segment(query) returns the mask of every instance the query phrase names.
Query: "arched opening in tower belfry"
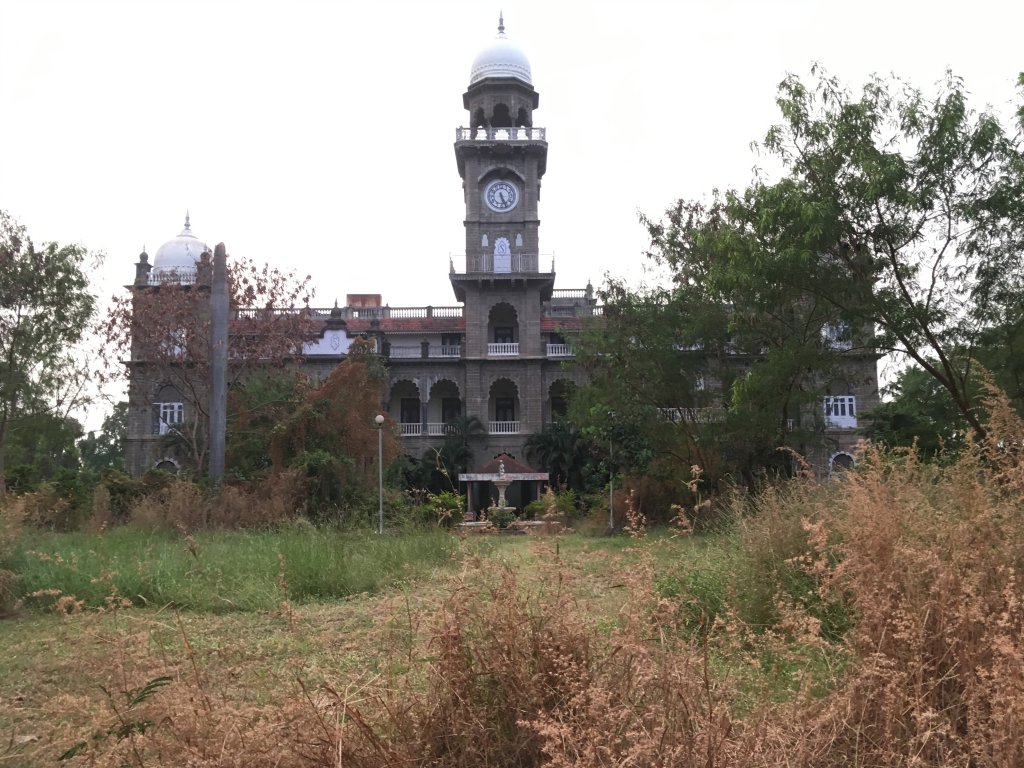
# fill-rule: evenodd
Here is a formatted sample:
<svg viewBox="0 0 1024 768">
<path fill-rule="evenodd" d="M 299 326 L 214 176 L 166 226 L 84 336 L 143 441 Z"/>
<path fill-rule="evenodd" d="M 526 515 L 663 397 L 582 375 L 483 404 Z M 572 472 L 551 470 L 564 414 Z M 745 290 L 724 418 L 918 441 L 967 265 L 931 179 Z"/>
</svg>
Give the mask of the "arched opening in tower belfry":
<svg viewBox="0 0 1024 768">
<path fill-rule="evenodd" d="M 517 114 L 516 123 L 516 127 L 532 127 L 532 119 L 526 108 L 520 107 Z"/>
<path fill-rule="evenodd" d="M 518 354 L 519 330 L 517 312 L 513 306 L 505 302 L 499 302 L 491 308 L 488 319 L 489 354 Z M 517 349 L 507 348 L 513 346 Z"/>
<path fill-rule="evenodd" d="M 487 123 L 485 113 L 483 107 L 478 107 L 473 113 L 470 128 L 482 127 L 486 127 Z"/>
<path fill-rule="evenodd" d="M 498 103 L 494 108 L 491 119 L 491 127 L 496 128 L 506 128 L 513 127 L 513 124 L 509 108 L 505 103 Z"/>
</svg>

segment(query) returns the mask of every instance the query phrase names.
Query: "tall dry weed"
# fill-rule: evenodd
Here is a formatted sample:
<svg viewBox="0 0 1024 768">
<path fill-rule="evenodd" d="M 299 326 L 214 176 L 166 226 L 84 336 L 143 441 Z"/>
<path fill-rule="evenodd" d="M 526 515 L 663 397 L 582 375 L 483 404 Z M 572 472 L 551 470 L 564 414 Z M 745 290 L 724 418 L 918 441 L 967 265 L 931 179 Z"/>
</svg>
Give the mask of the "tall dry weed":
<svg viewBox="0 0 1024 768">
<path fill-rule="evenodd" d="M 991 438 L 984 444 L 969 445 L 959 458 L 944 467 L 922 462 L 913 451 L 895 455 L 865 446 L 859 471 L 844 478 L 827 521 L 840 537 L 834 551 L 838 562 L 828 588 L 842 592 L 855 611 L 856 623 L 848 642 L 857 660 L 847 683 L 826 701 L 805 737 L 815 750 L 815 765 L 849 765 L 848 756 L 857 755 L 857 765 L 898 766 L 966 765 L 1007 768 L 1024 765 L 1024 609 L 1021 590 L 1024 580 L 1024 525 L 1020 454 L 1005 447 L 1024 432 L 1011 408 L 992 407 Z"/>
<path fill-rule="evenodd" d="M 25 499 L 11 496 L 0 502 L 0 618 L 14 613 L 19 608 L 18 591 L 18 577 L 16 573 L 3 567 L 5 563 L 14 553 L 14 546 L 24 527 L 27 515 Z"/>
<path fill-rule="evenodd" d="M 213 493 L 186 479 L 174 479 L 132 502 L 128 512 L 128 520 L 134 526 L 144 530 L 191 531 L 212 528 L 243 528 L 264 527 L 292 520 L 300 513 L 296 500 L 301 497 L 301 480 L 294 471 L 285 471 L 245 487 L 225 486 Z M 95 522 L 109 524 L 108 515 L 96 518 Z M 104 508 L 102 496 L 94 509 L 99 510 Z"/>
</svg>

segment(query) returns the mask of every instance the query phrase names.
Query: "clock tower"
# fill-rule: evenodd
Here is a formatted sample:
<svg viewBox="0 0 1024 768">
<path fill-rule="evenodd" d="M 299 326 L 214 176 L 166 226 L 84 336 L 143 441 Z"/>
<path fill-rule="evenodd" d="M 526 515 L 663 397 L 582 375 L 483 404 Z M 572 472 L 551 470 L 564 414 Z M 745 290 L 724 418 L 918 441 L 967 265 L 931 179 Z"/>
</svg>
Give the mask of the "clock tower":
<svg viewBox="0 0 1024 768">
<path fill-rule="evenodd" d="M 499 19 L 497 34 L 474 59 L 463 104 L 468 113 L 468 127 L 457 128 L 454 148 L 465 204 L 465 272 L 457 272 L 453 263 L 450 278 L 457 299 L 464 304 L 465 328 L 462 355 L 465 365 L 466 412 L 492 425 L 490 445 L 514 454 L 520 452 L 526 436 L 543 428 L 543 392 L 537 383 L 546 360 L 548 337 L 542 333 L 543 304 L 552 298 L 555 277 L 553 263 L 540 255 L 538 210 L 542 177 L 546 171 L 547 149 L 545 129 L 534 126 L 534 113 L 539 103 L 528 58 L 506 35 L 503 19 Z"/>
<path fill-rule="evenodd" d="M 533 112 L 539 105 L 539 96 L 533 87 L 530 66 L 525 54 L 506 37 L 503 19 L 499 19 L 498 34 L 476 57 L 471 67 L 469 87 L 462 99 L 469 114 L 469 127 L 457 129 L 455 150 L 459 173 L 462 178 L 466 210 L 465 220 L 467 272 L 494 273 L 537 273 L 546 266 L 539 263 L 538 212 L 541 179 L 546 169 L 547 147 L 544 129 L 533 126 Z"/>
</svg>

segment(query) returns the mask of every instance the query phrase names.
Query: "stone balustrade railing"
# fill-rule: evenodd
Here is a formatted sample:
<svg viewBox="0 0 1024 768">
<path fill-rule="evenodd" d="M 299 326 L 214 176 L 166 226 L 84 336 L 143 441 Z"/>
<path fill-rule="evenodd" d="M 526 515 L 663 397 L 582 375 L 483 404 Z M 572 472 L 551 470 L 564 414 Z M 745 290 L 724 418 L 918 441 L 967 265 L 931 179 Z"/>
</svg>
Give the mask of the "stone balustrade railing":
<svg viewBox="0 0 1024 768">
<path fill-rule="evenodd" d="M 496 256 L 492 253 L 484 253 L 480 254 L 467 254 L 465 258 L 466 274 L 485 273 L 495 275 L 521 273 L 539 273 L 539 267 L 542 257 L 551 257 L 551 267 L 547 274 L 554 273 L 554 258 L 548 254 L 510 253 L 504 257 Z M 452 272 L 456 273 L 453 267 Z"/>
<path fill-rule="evenodd" d="M 467 128 L 459 126 L 456 130 L 456 142 L 473 141 L 546 141 L 546 129 L 542 127 L 508 127 L 504 128 L 484 127 Z"/>
</svg>

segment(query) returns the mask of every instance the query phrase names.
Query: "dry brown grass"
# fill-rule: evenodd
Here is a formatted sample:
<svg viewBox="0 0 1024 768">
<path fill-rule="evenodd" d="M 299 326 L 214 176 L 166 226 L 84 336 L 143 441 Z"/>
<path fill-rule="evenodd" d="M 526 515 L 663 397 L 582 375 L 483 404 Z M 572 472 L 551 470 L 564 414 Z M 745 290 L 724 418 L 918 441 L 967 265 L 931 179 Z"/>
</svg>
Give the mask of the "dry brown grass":
<svg viewBox="0 0 1024 768">
<path fill-rule="evenodd" d="M 827 589 L 843 591 L 858 618 L 848 642 L 858 661 L 847 683 L 830 697 L 803 735 L 817 765 L 849 765 L 848 755 L 864 766 L 966 765 L 1011 767 L 1024 765 L 1024 608 L 1021 589 L 1024 564 L 1023 470 L 1017 446 L 1024 427 L 1005 401 L 993 394 L 990 443 L 969 448 L 959 460 L 945 469 L 923 463 L 911 452 L 895 459 L 869 448 L 864 455 L 865 470 L 844 480 L 841 511 L 827 519 L 842 539 L 836 548 L 841 560 L 828 579 Z"/>
<path fill-rule="evenodd" d="M 335 606 L 286 607 L 242 642 L 236 625 L 212 640 L 203 618 L 125 614 L 114 602 L 105 613 L 67 616 L 64 626 L 80 623 L 94 640 L 79 651 L 108 663 L 44 703 L 53 730 L 38 745 L 7 752 L 32 765 L 53 761 L 55 745 L 84 744 L 71 766 L 350 766 L 360 768 L 391 766 L 594 766 L 876 768 L 944 767 L 1011 768 L 1024 765 L 1024 515 L 1024 480 L 1019 449 L 1022 423 L 995 399 L 991 439 L 943 467 L 921 463 L 913 452 L 891 455 L 866 447 L 859 471 L 827 487 L 797 481 L 748 502 L 756 510 L 741 534 L 745 570 L 730 583 L 731 600 L 716 617 L 693 621 L 697 595 L 685 593 L 667 600 L 659 591 L 654 558 L 687 551 L 666 540 L 638 539 L 624 556 L 602 552 L 565 557 L 559 538 L 529 541 L 524 559 L 466 555 L 462 571 L 411 591 Z M 853 627 L 838 637 L 825 631 L 828 611 L 845 612 Z M 804 663 L 814 652 L 843 663 L 825 670 Z M 767 684 L 781 670 L 791 670 L 788 688 Z M 249 664 L 254 647 L 264 649 L 268 664 Z M 807 594 L 787 588 L 787 578 L 809 587 Z M 111 697 L 97 696 L 95 682 L 103 682 Z"/>
<path fill-rule="evenodd" d="M 127 522 L 142 530 L 193 531 L 211 528 L 248 528 L 272 525 L 295 519 L 301 512 L 295 499 L 300 498 L 301 480 L 295 471 L 284 471 L 245 487 L 226 485 L 215 493 L 210 493 L 195 483 L 184 479 L 173 479 L 132 501 L 127 511 Z M 90 528 L 102 530 L 124 521 L 116 520 L 111 508 L 109 491 L 100 484 L 94 494 Z"/>
</svg>

